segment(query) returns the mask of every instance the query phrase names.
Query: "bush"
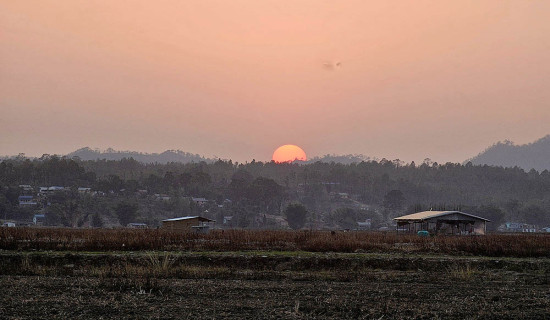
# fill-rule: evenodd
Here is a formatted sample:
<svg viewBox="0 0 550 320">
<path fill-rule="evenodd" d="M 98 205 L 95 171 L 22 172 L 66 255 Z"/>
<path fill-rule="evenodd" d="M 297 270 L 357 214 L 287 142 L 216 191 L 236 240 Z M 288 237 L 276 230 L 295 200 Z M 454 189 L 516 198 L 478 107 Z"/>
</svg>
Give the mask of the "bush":
<svg viewBox="0 0 550 320">
<path fill-rule="evenodd" d="M 287 206 L 284 212 L 288 223 L 291 228 L 295 230 L 303 228 L 305 224 L 308 212 L 306 208 L 302 204 L 297 203 L 291 204 Z"/>
</svg>

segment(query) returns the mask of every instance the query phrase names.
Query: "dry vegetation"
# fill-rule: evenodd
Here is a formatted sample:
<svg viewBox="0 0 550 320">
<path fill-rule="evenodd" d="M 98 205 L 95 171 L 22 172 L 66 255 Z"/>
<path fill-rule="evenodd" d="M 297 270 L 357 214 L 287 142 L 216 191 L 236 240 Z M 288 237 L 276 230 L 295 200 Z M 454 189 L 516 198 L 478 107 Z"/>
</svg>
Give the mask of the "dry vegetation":
<svg viewBox="0 0 550 320">
<path fill-rule="evenodd" d="M 146 318 L 325 319 L 343 318 L 354 319 L 420 319 L 441 318 L 454 319 L 475 318 L 492 319 L 545 318 L 550 311 L 548 289 L 550 282 L 550 235 L 494 235 L 471 237 L 424 237 L 371 232 L 274 231 L 218 230 L 205 235 L 168 233 L 161 230 L 32 228 L 1 228 L 0 233 L 0 287 L 5 288 L 0 298 L 0 313 L 5 319 L 40 318 L 56 319 L 117 318 Z"/>
<path fill-rule="evenodd" d="M 4 288 L 0 300 L 0 312 L 4 319 L 39 318 L 55 319 L 170 318 L 212 319 L 217 318 L 248 319 L 433 319 L 542 319 L 548 316 L 550 297 L 548 293 L 550 262 L 545 258 L 507 258 L 339 253 L 271 252 L 230 253 L 226 252 L 121 252 L 113 253 L 19 252 L 8 251 L 1 254 L 0 265 L 0 287 Z"/>
<path fill-rule="evenodd" d="M 499 319 L 546 319 L 548 315 L 548 297 L 545 288 L 523 283 L 504 283 L 483 280 L 475 284 L 455 281 L 451 289 L 447 281 L 427 279 L 418 274 L 406 275 L 400 274 L 390 281 L 381 279 L 353 282 L 307 281 L 231 280 L 220 280 L 204 279 L 161 280 L 157 283 L 163 289 L 154 291 L 115 284 L 106 286 L 101 279 L 93 278 L 53 277 L 0 277 L 4 295 L 0 295 L 0 312 L 4 319 L 224 319 Z M 414 286 L 407 282 L 399 282 L 400 278 L 415 278 L 419 281 Z"/>
<path fill-rule="evenodd" d="M 345 252 L 369 252 L 422 253 L 516 257 L 550 257 L 550 235 L 543 234 L 533 235 L 520 234 L 508 235 L 491 234 L 486 236 L 451 236 L 419 237 L 415 235 L 399 235 L 392 232 L 385 233 L 375 232 L 340 232 L 310 231 L 287 231 L 217 230 L 204 235 L 192 233 L 184 234 L 172 233 L 157 229 L 138 230 L 120 229 L 79 229 L 57 228 L 0 228 L 0 249 L 9 250 L 100 251 L 127 251 L 150 250 L 177 251 L 244 251 L 252 250 L 275 251 Z"/>
</svg>

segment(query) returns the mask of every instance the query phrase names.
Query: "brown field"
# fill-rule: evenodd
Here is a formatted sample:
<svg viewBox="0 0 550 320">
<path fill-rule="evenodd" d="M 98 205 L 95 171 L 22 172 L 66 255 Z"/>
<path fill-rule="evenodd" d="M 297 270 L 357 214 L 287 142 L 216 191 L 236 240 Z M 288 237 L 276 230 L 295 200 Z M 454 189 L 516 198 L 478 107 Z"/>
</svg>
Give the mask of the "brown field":
<svg viewBox="0 0 550 320">
<path fill-rule="evenodd" d="M 461 255 L 474 255 L 512 257 L 550 257 L 550 234 L 492 234 L 485 236 L 447 236 L 421 237 L 414 235 L 399 235 L 394 232 L 349 232 L 311 231 L 215 230 L 207 234 L 190 233 L 186 234 L 172 233 L 157 229 L 134 230 L 128 229 L 80 229 L 58 228 L 0 228 L 0 249 L 9 250 L 101 251 L 128 251 L 151 250 L 176 251 L 236 251 L 251 250 L 284 251 L 335 252 L 426 253 Z"/>
<path fill-rule="evenodd" d="M 180 235 L 151 230 L 5 229 L 0 230 L 0 313 L 2 319 L 109 319 L 113 318 L 204 319 L 230 318 L 237 319 L 545 319 L 550 313 L 550 276 L 549 235 L 491 235 L 484 237 L 442 237 L 424 238 L 391 234 L 360 232 L 343 233 L 290 231 L 235 231 L 213 232 L 207 235 Z"/>
</svg>

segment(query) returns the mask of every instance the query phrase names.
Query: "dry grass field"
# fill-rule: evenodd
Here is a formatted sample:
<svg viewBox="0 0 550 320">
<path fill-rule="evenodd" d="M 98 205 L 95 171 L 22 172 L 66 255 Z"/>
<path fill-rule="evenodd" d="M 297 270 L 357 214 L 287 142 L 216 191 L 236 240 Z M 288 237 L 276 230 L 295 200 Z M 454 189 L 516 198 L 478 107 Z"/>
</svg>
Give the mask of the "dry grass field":
<svg viewBox="0 0 550 320">
<path fill-rule="evenodd" d="M 7 250 L 100 251 L 130 251 L 151 250 L 174 251 L 238 251 L 257 250 L 280 251 L 341 252 L 420 253 L 514 257 L 550 257 L 550 234 L 492 234 L 485 236 L 451 236 L 419 237 L 415 235 L 405 235 L 392 232 L 351 232 L 305 231 L 239 230 L 215 230 L 207 234 L 188 233 L 184 234 L 172 233 L 157 229 L 82 229 L 60 228 L 0 228 L 0 249 Z"/>
<path fill-rule="evenodd" d="M 543 319 L 550 314 L 550 278 L 549 235 L 491 235 L 483 237 L 441 237 L 425 238 L 387 233 L 350 232 L 344 233 L 289 231 L 217 231 L 206 235 L 165 233 L 158 230 L 5 229 L 0 230 L 0 313 L 3 319 L 109 319 L 113 318 L 130 319 L 216 319 L 220 318 L 245 319 Z"/>
</svg>

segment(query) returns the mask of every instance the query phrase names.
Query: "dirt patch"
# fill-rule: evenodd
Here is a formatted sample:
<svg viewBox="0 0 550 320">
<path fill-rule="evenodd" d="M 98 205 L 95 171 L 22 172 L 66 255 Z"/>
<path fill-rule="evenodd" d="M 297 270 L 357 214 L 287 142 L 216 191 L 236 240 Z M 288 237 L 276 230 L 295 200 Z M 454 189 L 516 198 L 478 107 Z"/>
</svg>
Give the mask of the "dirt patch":
<svg viewBox="0 0 550 320">
<path fill-rule="evenodd" d="M 548 315 L 550 299 L 547 286 L 520 284 L 501 286 L 498 282 L 464 283 L 446 280 L 411 283 L 404 283 L 374 279 L 354 282 L 320 281 L 287 281 L 195 279 L 176 279 L 160 280 L 156 290 L 147 291 L 140 288 L 106 288 L 100 279 L 81 277 L 20 277 L 2 276 L 0 280 L 0 286 L 5 289 L 0 299 L 0 311 L 4 319 L 38 318 L 49 319 L 82 319 L 93 318 L 100 319 L 121 318 L 125 319 L 146 318 L 210 319 L 216 318 L 253 319 L 331 319 L 336 318 L 359 319 L 387 318 L 394 319 L 427 319 L 434 318 L 459 319 L 471 318 L 496 319 L 542 319 Z"/>
<path fill-rule="evenodd" d="M 4 252 L 0 257 L 0 313 L 3 319 L 108 319 L 115 318 L 210 319 L 215 318 L 264 319 L 429 319 L 434 318 L 457 319 L 542 319 L 550 313 L 549 259 L 508 259 L 447 257 L 341 254 L 236 253 L 181 253 L 143 252 L 112 254 L 58 253 L 48 252 L 32 253 Z"/>
</svg>

